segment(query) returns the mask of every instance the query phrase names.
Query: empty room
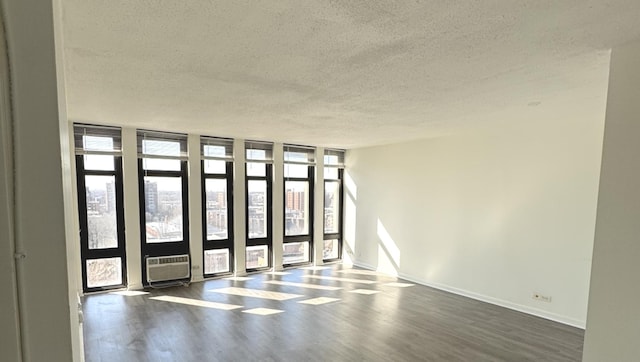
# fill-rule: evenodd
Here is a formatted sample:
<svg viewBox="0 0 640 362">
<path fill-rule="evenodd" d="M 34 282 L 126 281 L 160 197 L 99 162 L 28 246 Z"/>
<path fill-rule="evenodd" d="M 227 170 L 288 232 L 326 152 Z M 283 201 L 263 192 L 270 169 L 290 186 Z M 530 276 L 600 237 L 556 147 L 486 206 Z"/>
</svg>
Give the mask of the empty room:
<svg viewBox="0 0 640 362">
<path fill-rule="evenodd" d="M 0 361 L 637 361 L 640 357 L 640 316 L 637 310 L 640 268 L 640 117 L 640 3 L 632 1 L 537 1 L 447 2 L 413 1 L 190 1 L 0 0 L 0 279 L 5 290 L 0 296 Z"/>
</svg>

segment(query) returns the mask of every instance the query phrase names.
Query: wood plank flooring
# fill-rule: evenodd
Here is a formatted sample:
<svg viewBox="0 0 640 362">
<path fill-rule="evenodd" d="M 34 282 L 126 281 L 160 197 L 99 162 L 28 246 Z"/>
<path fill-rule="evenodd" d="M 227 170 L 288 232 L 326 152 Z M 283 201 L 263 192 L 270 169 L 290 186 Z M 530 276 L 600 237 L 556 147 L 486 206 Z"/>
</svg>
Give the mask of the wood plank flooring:
<svg viewBox="0 0 640 362">
<path fill-rule="evenodd" d="M 83 298 L 85 352 L 87 361 L 412 361 L 581 361 L 584 331 L 578 329 L 493 305 L 366 271 L 345 269 L 339 264 L 326 269 L 316 270 L 292 269 L 285 276 L 266 273 L 250 275 L 250 280 L 212 280 L 183 287 L 148 290 L 148 294 L 130 296 L 112 293 L 88 295 Z M 315 288 L 311 286 L 328 286 L 334 288 Z M 266 283 L 279 280 L 284 283 Z"/>
</svg>

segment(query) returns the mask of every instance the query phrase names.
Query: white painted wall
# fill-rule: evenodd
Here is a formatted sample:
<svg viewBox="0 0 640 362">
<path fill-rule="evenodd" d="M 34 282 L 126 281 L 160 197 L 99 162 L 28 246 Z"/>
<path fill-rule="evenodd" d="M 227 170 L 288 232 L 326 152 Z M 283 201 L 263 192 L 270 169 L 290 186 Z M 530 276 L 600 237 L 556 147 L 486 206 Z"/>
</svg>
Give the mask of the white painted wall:
<svg viewBox="0 0 640 362">
<path fill-rule="evenodd" d="M 583 361 L 637 361 L 640 355 L 640 316 L 638 312 L 638 301 L 640 297 L 640 174 L 640 67 L 640 42 L 612 50 L 604 143 L 591 278 L 588 317 L 583 356 Z"/>
<path fill-rule="evenodd" d="M 6 49 L 5 36 L 2 14 L 0 14 L 0 283 L 3 287 L 3 291 L 0 296 L 0 347 L 3 357 L 10 361 L 19 361 L 21 357 L 17 286 L 14 256 L 14 235 L 13 231 L 14 215 L 13 195 L 14 191 L 13 184 L 13 158 L 12 125 L 10 95 L 10 86 L 8 56 Z"/>
<path fill-rule="evenodd" d="M 604 89 L 599 114 L 582 111 L 580 105 L 585 100 L 573 99 L 568 95 L 545 99 L 537 108 L 524 105 L 495 114 L 495 121 L 485 127 L 446 137 L 401 144 L 352 150 L 347 153 L 347 174 L 345 178 L 346 247 L 345 258 L 352 249 L 357 264 L 396 274 L 422 283 L 577 326 L 585 326 L 604 114 Z M 531 299 L 533 291 L 552 297 L 551 304 Z"/>
<path fill-rule="evenodd" d="M 65 103 L 64 94 L 58 94 L 53 7 L 53 2 L 32 0 L 1 0 L 7 35 L 11 73 L 11 91 L 12 95 L 15 198 L 15 238 L 17 242 L 16 251 L 27 255 L 17 265 L 23 351 L 23 359 L 27 361 L 70 361 L 78 357 L 77 322 L 73 331 L 71 325 L 76 321 L 77 299 L 72 300 L 67 271 L 67 257 L 65 219 L 65 197 L 70 185 L 63 181 L 63 168 L 68 173 L 68 162 L 64 163 L 61 146 L 61 129 L 62 125 L 60 117 L 65 111 L 58 106 Z M 14 350 L 10 348 L 7 354 L 14 354 Z"/>
<path fill-rule="evenodd" d="M 84 361 L 83 329 L 82 324 L 82 307 L 80 299 L 82 292 L 82 281 L 81 274 L 76 272 L 80 267 L 80 254 L 76 246 L 79 240 L 79 226 L 77 204 L 77 189 L 75 179 L 75 159 L 73 155 L 74 145 L 73 130 L 68 121 L 67 110 L 66 85 L 66 77 L 64 67 L 64 41 L 62 37 L 62 8 L 60 0 L 52 0 L 53 16 L 58 107 L 58 123 L 59 127 L 64 215 L 65 241 L 67 275 L 69 312 L 70 316 L 69 323 L 71 334 L 73 361 Z"/>
</svg>

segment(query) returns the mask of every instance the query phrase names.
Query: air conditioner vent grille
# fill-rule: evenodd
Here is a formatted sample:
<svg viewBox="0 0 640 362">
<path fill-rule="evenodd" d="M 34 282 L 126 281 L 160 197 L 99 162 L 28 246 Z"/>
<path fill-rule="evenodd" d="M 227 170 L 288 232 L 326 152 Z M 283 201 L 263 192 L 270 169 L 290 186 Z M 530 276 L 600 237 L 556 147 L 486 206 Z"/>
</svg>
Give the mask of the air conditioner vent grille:
<svg viewBox="0 0 640 362">
<path fill-rule="evenodd" d="M 174 256 L 152 257 L 146 259 L 147 279 L 148 283 L 175 280 L 186 279 L 190 278 L 190 270 L 189 255 L 172 255 Z"/>
</svg>

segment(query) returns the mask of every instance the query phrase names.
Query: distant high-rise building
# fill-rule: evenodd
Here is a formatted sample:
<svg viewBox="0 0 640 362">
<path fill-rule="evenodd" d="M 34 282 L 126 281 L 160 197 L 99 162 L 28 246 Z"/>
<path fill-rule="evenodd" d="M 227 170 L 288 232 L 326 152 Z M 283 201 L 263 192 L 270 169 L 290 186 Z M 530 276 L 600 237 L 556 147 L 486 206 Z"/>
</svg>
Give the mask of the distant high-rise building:
<svg viewBox="0 0 640 362">
<path fill-rule="evenodd" d="M 106 193 L 107 191 L 106 200 L 106 212 L 108 213 L 112 213 L 116 211 L 116 201 L 115 182 L 108 182 L 106 185 Z"/>
<path fill-rule="evenodd" d="M 286 208 L 292 210 L 301 211 L 305 211 L 305 193 L 302 191 L 295 191 L 290 189 L 286 191 Z"/>
<path fill-rule="evenodd" d="M 149 181 L 145 181 L 145 185 L 144 189 L 145 195 L 145 206 L 147 212 L 153 214 L 157 213 L 158 209 L 158 194 L 157 183 Z"/>
</svg>

